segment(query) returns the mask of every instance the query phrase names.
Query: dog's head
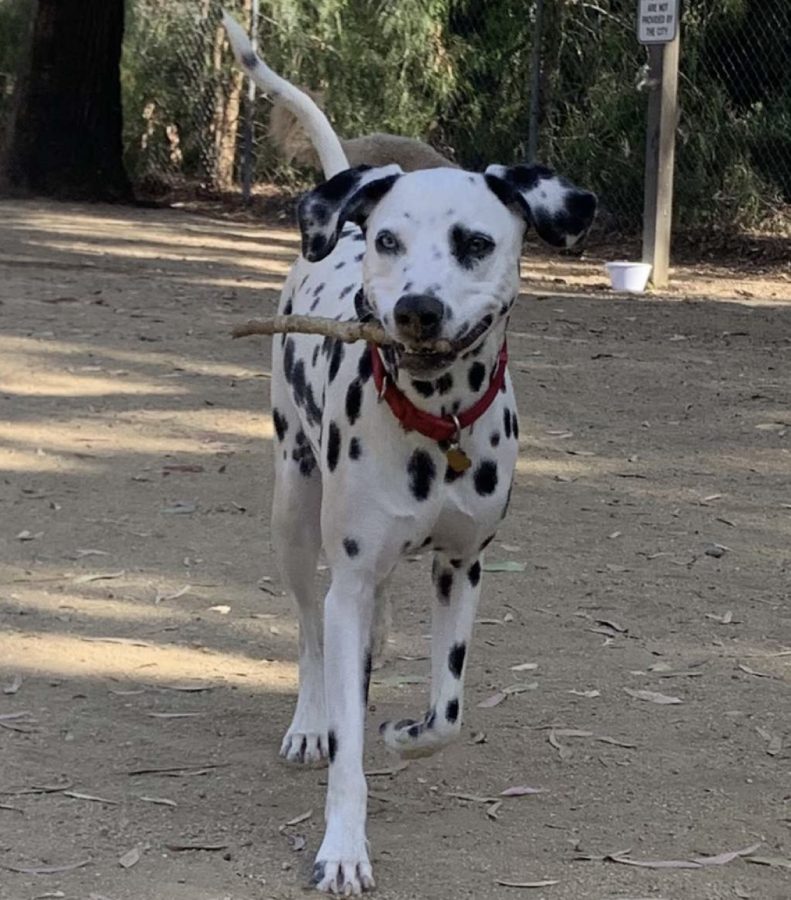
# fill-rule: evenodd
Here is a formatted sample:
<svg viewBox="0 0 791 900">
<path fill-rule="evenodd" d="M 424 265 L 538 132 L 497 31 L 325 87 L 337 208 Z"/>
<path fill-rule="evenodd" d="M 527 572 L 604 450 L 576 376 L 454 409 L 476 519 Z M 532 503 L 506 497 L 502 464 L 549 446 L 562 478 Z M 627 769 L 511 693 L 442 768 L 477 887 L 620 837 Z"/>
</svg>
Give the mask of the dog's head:
<svg viewBox="0 0 791 900">
<path fill-rule="evenodd" d="M 519 288 L 519 259 L 526 227 L 533 226 L 541 238 L 553 246 L 571 247 L 588 231 L 595 215 L 596 197 L 541 166 L 490 166 L 484 175 L 446 168 L 403 174 L 397 165 L 374 169 L 363 166 L 340 173 L 305 196 L 298 207 L 304 257 L 316 262 L 331 253 L 346 222 L 356 223 L 366 233 L 363 285 L 367 303 L 388 333 L 405 346 L 400 365 L 415 372 L 437 372 L 451 364 L 457 355 L 475 348 L 498 321 L 508 314 Z M 451 342 L 455 352 L 441 355 L 410 349 L 440 338 Z"/>
</svg>

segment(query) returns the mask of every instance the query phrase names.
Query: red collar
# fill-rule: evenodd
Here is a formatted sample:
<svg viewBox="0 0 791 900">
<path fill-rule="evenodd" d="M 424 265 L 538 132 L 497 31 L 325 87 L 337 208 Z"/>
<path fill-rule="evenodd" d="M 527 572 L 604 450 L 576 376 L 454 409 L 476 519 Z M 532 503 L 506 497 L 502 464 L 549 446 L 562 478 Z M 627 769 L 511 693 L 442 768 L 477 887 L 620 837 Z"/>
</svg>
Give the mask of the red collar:
<svg viewBox="0 0 791 900">
<path fill-rule="evenodd" d="M 488 410 L 504 382 L 508 357 L 506 341 L 500 349 L 497 367 L 485 392 L 474 405 L 455 416 L 436 416 L 418 408 L 395 386 L 386 372 L 377 346 L 373 344 L 369 345 L 372 365 L 373 379 L 380 398 L 385 400 L 396 418 L 406 431 L 415 431 L 438 442 L 458 439 L 460 430 L 469 427 Z"/>
</svg>

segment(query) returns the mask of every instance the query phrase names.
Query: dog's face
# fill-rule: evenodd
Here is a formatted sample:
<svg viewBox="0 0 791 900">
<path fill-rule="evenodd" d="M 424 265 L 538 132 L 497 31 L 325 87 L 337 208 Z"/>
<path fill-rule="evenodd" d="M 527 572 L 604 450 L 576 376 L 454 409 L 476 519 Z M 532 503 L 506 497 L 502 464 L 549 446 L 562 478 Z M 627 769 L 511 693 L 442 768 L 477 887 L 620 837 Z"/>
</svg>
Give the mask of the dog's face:
<svg viewBox="0 0 791 900">
<path fill-rule="evenodd" d="M 366 304 L 391 336 L 403 345 L 398 365 L 418 375 L 437 374 L 452 364 L 458 355 L 474 350 L 509 311 L 518 293 L 520 253 L 526 226 L 533 223 L 541 236 L 555 245 L 570 246 L 587 231 L 595 213 L 595 196 L 577 189 L 543 167 L 492 167 L 483 175 L 452 169 L 433 169 L 402 175 L 397 167 L 358 169 L 342 173 L 303 198 L 299 211 L 304 254 L 310 261 L 325 258 L 335 245 L 344 221 L 355 221 L 366 233 L 366 250 L 363 263 L 363 286 Z M 453 350 L 440 354 L 419 346 L 440 339 L 450 341 Z"/>
</svg>

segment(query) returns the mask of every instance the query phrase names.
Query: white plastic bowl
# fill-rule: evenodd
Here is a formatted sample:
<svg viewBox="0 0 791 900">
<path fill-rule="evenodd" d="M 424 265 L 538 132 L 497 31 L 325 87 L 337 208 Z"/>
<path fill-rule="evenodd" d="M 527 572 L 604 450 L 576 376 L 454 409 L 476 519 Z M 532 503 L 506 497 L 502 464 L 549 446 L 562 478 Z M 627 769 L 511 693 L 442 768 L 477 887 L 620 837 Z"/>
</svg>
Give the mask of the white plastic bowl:
<svg viewBox="0 0 791 900">
<path fill-rule="evenodd" d="M 623 291 L 635 293 L 641 293 L 645 291 L 652 268 L 651 264 L 622 261 L 604 263 L 610 278 L 612 287 L 615 291 Z"/>
</svg>

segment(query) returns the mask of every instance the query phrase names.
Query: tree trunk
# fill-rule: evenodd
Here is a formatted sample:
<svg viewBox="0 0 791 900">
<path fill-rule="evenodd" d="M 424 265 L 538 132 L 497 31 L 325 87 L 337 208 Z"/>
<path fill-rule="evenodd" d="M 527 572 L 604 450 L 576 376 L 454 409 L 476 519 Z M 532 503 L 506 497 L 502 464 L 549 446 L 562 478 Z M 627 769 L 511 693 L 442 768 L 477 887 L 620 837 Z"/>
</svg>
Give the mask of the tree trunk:
<svg viewBox="0 0 791 900">
<path fill-rule="evenodd" d="M 126 201 L 133 196 L 122 158 L 122 115 L 119 68 L 124 26 L 124 0 L 39 0 L 26 76 L 20 81 L 6 165 L 8 184 L 21 190 L 65 199 Z"/>
</svg>

